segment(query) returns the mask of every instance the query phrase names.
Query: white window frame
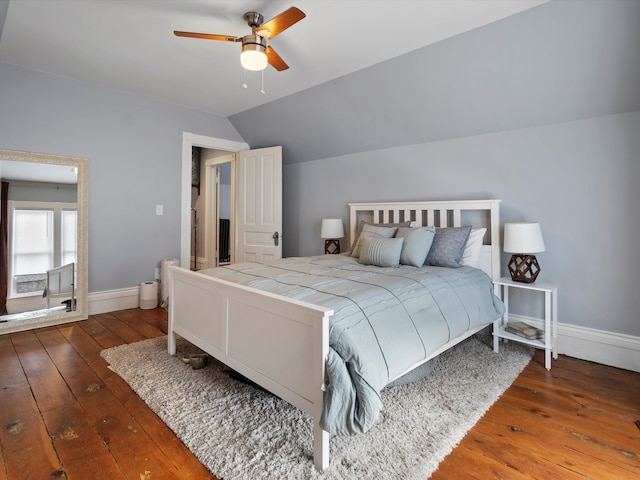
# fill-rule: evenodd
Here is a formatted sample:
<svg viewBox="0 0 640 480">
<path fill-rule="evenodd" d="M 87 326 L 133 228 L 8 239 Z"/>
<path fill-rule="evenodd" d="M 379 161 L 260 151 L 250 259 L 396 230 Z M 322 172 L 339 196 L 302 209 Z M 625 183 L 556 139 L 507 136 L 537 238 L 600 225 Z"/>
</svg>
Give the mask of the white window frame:
<svg viewBox="0 0 640 480">
<path fill-rule="evenodd" d="M 76 216 L 78 208 L 77 203 L 9 200 L 8 203 L 8 252 L 7 252 L 10 263 L 8 283 L 8 299 L 17 298 L 32 297 L 42 295 L 42 291 L 38 292 L 16 293 L 17 289 L 16 276 L 14 272 L 13 250 L 14 214 L 15 210 L 53 210 L 54 234 L 54 263 L 53 267 L 60 266 L 62 255 L 61 237 L 62 233 L 61 219 L 63 211 L 76 211 Z M 76 246 L 76 259 L 77 257 L 77 244 Z"/>
</svg>

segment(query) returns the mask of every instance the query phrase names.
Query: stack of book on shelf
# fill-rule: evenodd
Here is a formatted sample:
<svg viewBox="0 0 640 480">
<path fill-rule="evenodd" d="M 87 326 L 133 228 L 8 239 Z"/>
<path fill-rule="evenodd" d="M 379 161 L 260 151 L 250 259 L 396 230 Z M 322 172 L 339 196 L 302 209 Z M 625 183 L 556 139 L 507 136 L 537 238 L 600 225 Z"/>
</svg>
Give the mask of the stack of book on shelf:
<svg viewBox="0 0 640 480">
<path fill-rule="evenodd" d="M 531 340 L 537 339 L 540 340 L 544 340 L 544 331 L 523 322 L 509 322 L 505 328 L 505 331 L 525 338 Z"/>
</svg>

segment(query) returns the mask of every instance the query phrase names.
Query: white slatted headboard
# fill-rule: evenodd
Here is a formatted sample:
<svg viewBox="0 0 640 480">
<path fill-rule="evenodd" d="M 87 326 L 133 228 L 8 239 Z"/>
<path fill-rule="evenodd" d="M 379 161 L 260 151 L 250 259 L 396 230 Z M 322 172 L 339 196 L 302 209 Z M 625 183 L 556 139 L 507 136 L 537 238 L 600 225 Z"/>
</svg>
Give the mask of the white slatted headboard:
<svg viewBox="0 0 640 480">
<path fill-rule="evenodd" d="M 359 220 L 363 220 L 375 223 L 393 223 L 411 221 L 413 226 L 455 227 L 470 225 L 474 228 L 487 228 L 481 253 L 480 266 L 493 280 L 501 277 L 501 255 L 499 205 L 501 200 L 488 200 L 434 201 L 417 202 L 363 203 L 350 203 L 350 234 L 349 239 L 352 244 Z"/>
</svg>

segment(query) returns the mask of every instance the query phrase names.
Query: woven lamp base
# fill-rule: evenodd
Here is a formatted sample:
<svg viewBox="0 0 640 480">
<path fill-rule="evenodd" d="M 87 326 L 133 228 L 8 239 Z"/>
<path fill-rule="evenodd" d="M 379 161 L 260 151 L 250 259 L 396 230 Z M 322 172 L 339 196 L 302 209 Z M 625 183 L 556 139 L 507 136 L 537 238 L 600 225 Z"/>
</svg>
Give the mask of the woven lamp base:
<svg viewBox="0 0 640 480">
<path fill-rule="evenodd" d="M 512 256 L 508 266 L 511 277 L 513 281 L 527 283 L 531 283 L 535 281 L 540 271 L 540 268 L 535 255 L 515 254 Z"/>
</svg>

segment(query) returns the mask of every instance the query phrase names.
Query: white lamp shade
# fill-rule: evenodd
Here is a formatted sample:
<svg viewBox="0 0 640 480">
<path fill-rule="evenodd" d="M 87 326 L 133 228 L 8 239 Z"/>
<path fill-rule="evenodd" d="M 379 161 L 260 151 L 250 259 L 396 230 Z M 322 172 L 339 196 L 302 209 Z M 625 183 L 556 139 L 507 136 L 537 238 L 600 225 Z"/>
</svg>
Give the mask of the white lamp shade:
<svg viewBox="0 0 640 480">
<path fill-rule="evenodd" d="M 322 219 L 321 238 L 328 239 L 339 239 L 345 236 L 342 219 Z"/>
<path fill-rule="evenodd" d="M 514 223 L 506 223 L 504 227 L 504 251 L 511 253 L 535 253 L 545 251 L 545 246 L 541 231 L 540 224 L 536 222 L 516 222 Z"/>
</svg>

